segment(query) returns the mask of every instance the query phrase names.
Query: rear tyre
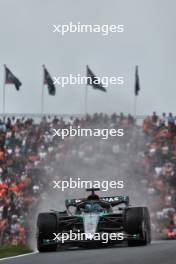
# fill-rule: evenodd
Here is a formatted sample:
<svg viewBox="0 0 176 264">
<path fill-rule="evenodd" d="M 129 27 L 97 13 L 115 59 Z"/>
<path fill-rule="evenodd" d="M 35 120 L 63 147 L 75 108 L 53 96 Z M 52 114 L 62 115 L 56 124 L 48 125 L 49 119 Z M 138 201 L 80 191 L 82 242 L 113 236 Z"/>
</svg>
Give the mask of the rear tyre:
<svg viewBox="0 0 176 264">
<path fill-rule="evenodd" d="M 57 219 L 55 214 L 51 213 L 41 213 L 38 215 L 37 226 L 37 247 L 39 252 L 43 252 L 56 251 L 57 247 L 57 243 L 54 243 L 54 240 L 53 243 L 54 244 L 44 244 L 44 240 L 48 239 L 52 240 L 54 238 L 53 233 L 56 233 L 57 231 Z"/>
<path fill-rule="evenodd" d="M 137 237 L 135 238 L 128 239 L 128 245 L 131 246 L 143 246 L 149 244 L 151 241 L 151 230 L 150 217 L 149 213 L 148 208 L 144 207 L 133 207 L 135 208 L 131 208 L 127 209 L 126 213 L 126 217 L 125 224 L 126 228 L 125 228 L 128 235 L 137 235 Z"/>
</svg>

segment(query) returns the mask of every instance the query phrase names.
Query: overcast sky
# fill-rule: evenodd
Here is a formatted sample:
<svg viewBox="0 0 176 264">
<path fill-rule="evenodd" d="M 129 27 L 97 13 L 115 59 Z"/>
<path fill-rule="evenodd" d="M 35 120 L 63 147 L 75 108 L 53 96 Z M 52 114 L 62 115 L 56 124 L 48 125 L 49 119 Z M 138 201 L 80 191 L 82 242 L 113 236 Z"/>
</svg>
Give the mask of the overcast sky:
<svg viewBox="0 0 176 264">
<path fill-rule="evenodd" d="M 56 75 L 85 74 L 85 67 L 87 63 L 98 76 L 111 76 L 124 75 L 126 85 L 118 87 L 110 85 L 106 93 L 88 88 L 88 106 L 89 112 L 133 112 L 134 106 L 134 67 L 138 63 L 140 76 L 141 90 L 138 97 L 137 113 L 141 115 L 150 113 L 155 110 L 158 112 L 171 111 L 175 113 L 176 97 L 176 17 L 175 13 L 176 7 L 176 0 L 88 0 L 6 0 L 0 0 L 0 101 L 2 107 L 2 91 L 4 74 L 3 64 L 7 65 L 22 82 L 21 92 L 17 92 L 13 86 L 6 86 L 6 111 L 16 113 L 39 113 L 41 108 L 42 70 L 41 64 L 45 64 L 52 76 Z M 68 86 L 62 89 L 57 86 L 57 93 L 55 97 L 49 96 L 46 88 L 44 106 L 45 112 L 56 113 L 84 113 L 84 86 Z M 125 24 L 125 33 L 113 33 L 106 37 L 94 33 L 78 34 L 67 34 L 63 37 L 53 33 L 53 24 L 67 24 L 71 21 L 74 23 L 81 22 L 81 24 Z"/>
</svg>

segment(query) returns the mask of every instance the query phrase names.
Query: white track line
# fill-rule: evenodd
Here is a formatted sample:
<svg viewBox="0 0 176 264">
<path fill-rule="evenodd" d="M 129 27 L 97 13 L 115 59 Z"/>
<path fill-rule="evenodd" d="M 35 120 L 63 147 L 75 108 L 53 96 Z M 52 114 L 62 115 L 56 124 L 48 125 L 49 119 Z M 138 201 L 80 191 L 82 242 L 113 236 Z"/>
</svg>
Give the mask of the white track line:
<svg viewBox="0 0 176 264">
<path fill-rule="evenodd" d="M 37 251 L 35 251 L 35 252 L 23 254 L 15 256 L 8 257 L 2 258 L 1 257 L 0 261 L 5 260 L 16 258 L 22 257 L 30 255 L 33 255 L 39 252 Z"/>
</svg>

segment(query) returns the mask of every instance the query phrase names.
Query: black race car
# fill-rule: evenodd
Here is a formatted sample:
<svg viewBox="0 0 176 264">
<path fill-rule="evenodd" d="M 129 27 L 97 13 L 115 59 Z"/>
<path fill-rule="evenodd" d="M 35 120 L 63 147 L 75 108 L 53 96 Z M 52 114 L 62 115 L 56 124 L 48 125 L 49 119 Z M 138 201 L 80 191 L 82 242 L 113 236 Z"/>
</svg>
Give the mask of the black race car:
<svg viewBox="0 0 176 264">
<path fill-rule="evenodd" d="M 37 226 L 37 247 L 40 252 L 51 251 L 55 251 L 59 245 L 62 246 L 62 245 L 82 247 L 93 246 L 112 245 L 126 241 L 129 246 L 140 246 L 149 244 L 151 241 L 151 228 L 149 212 L 146 207 L 133 207 L 129 206 L 129 196 L 100 197 L 94 192 L 100 189 L 89 189 L 86 191 L 91 191 L 91 195 L 86 198 L 76 199 L 68 199 L 65 201 L 66 211 L 62 212 L 56 211 L 45 212 L 38 215 Z"/>
</svg>

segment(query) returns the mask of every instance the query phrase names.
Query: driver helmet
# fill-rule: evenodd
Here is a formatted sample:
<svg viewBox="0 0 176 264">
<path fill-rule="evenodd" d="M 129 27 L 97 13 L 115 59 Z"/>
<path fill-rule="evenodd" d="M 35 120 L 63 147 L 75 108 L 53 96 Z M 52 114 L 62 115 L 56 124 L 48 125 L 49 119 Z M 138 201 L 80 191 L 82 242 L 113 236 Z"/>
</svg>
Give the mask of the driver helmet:
<svg viewBox="0 0 176 264">
<path fill-rule="evenodd" d="M 85 210 L 87 211 L 91 211 L 92 209 L 92 205 L 89 203 L 88 202 L 85 206 Z"/>
</svg>

